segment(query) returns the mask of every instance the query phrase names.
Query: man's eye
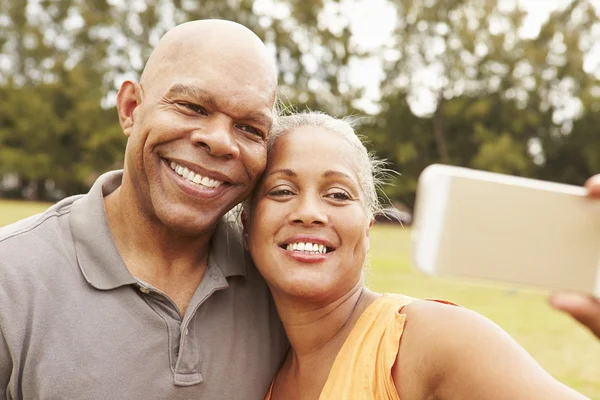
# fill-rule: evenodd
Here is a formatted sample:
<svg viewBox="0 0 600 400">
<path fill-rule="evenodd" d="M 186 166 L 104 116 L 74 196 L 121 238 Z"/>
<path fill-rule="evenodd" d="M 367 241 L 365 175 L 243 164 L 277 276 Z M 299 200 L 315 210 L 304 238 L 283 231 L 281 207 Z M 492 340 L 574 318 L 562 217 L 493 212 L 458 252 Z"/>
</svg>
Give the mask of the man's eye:
<svg viewBox="0 0 600 400">
<path fill-rule="evenodd" d="M 184 107 L 193 112 L 199 114 L 203 115 L 207 115 L 208 114 L 205 108 L 196 104 L 184 102 L 180 103 L 177 103 L 181 106 Z"/>
<path fill-rule="evenodd" d="M 254 136 L 261 138 L 263 138 L 263 133 L 259 130 L 258 129 L 248 125 L 239 125 L 238 128 Z"/>
</svg>

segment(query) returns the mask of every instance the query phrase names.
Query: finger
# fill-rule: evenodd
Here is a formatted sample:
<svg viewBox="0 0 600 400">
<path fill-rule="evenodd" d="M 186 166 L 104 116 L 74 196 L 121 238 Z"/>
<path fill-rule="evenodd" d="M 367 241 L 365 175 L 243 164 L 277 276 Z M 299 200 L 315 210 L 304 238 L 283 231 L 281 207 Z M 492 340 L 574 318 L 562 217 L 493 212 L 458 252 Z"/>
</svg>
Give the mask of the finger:
<svg viewBox="0 0 600 400">
<path fill-rule="evenodd" d="M 586 181 L 585 186 L 588 190 L 590 196 L 593 197 L 599 197 L 600 199 L 600 174 L 598 174 L 593 176 Z"/>
<path fill-rule="evenodd" d="M 591 296 L 569 293 L 558 293 L 551 296 L 550 302 L 553 307 L 569 314 L 578 321 L 590 329 L 594 335 L 600 339 L 600 300 Z"/>
</svg>

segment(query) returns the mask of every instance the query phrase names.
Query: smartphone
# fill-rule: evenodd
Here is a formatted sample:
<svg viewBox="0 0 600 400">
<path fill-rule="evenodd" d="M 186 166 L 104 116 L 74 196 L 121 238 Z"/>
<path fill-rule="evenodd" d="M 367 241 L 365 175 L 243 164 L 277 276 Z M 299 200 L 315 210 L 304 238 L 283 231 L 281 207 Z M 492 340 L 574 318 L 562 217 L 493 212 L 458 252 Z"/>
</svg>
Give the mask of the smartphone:
<svg viewBox="0 0 600 400">
<path fill-rule="evenodd" d="M 417 188 L 415 210 L 411 235 L 412 259 L 417 268 L 429 274 L 456 276 L 509 282 L 542 288 L 577 291 L 600 296 L 600 200 L 588 198 L 586 188 L 458 167 L 435 164 L 426 168 L 419 177 Z"/>
</svg>

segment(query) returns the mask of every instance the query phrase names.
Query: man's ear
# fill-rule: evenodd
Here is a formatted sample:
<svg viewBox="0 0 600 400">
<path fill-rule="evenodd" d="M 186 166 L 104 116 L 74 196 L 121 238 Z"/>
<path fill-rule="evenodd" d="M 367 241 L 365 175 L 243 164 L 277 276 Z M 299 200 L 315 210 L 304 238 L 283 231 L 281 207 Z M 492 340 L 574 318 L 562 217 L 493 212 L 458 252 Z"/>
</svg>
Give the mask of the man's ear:
<svg viewBox="0 0 600 400">
<path fill-rule="evenodd" d="M 127 80 L 121 86 L 117 95 L 117 100 L 116 105 L 119 117 L 120 124 L 123 130 L 123 133 L 128 137 L 130 136 L 134 123 L 134 112 L 137 107 L 142 101 L 142 93 L 141 86 L 135 82 Z"/>
</svg>

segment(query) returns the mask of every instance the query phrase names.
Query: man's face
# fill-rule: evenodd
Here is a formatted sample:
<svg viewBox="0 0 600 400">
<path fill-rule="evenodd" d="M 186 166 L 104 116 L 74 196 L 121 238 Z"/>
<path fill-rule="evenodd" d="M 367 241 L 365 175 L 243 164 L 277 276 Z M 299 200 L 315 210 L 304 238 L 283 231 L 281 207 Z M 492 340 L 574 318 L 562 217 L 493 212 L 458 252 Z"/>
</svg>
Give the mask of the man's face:
<svg viewBox="0 0 600 400">
<path fill-rule="evenodd" d="M 268 74 L 257 73 L 261 66 L 251 61 L 239 60 L 234 64 L 231 60 L 196 56 L 171 64 L 174 68 L 165 69 L 154 79 L 145 81 L 141 87 L 142 99 L 133 112 L 125 160 L 126 177 L 123 183 L 131 185 L 142 210 L 150 218 L 179 233 L 193 235 L 211 230 L 225 213 L 248 196 L 266 164 L 266 138 L 271 126 L 275 86 Z"/>
</svg>

